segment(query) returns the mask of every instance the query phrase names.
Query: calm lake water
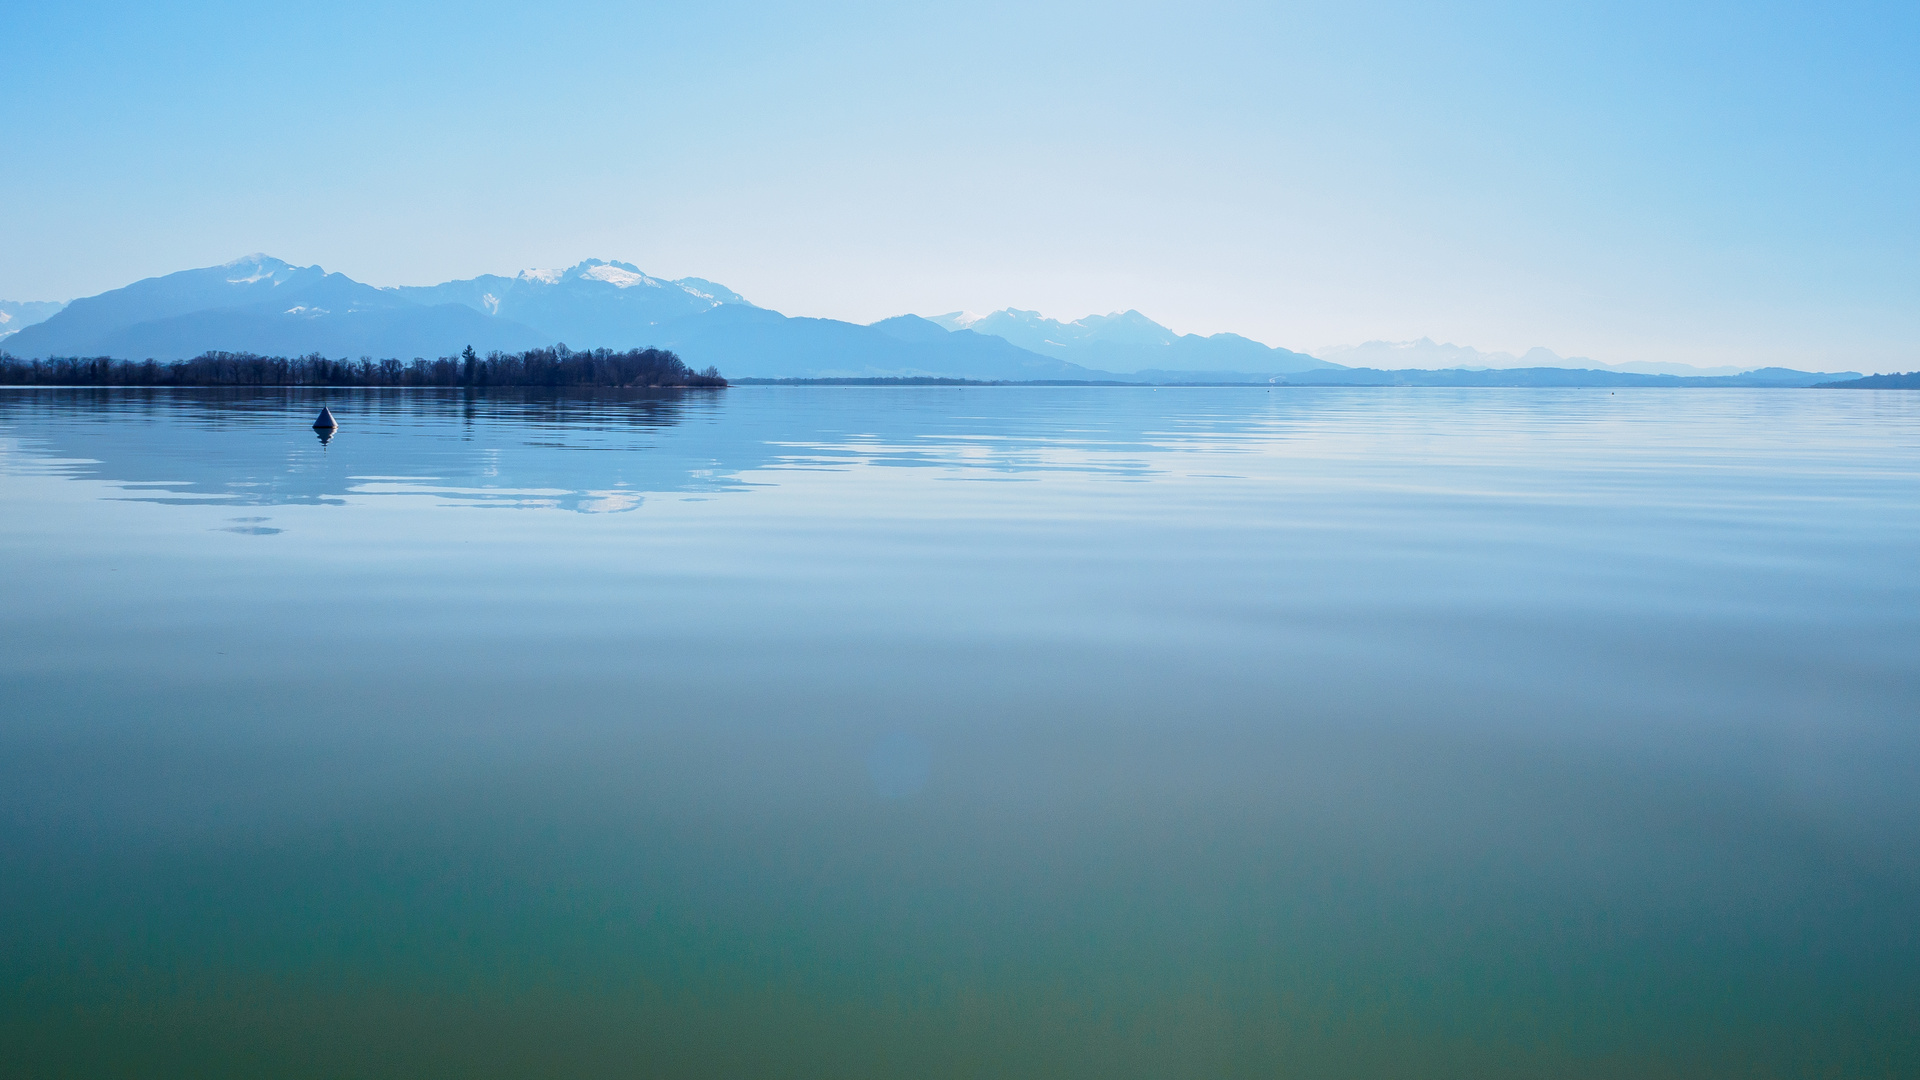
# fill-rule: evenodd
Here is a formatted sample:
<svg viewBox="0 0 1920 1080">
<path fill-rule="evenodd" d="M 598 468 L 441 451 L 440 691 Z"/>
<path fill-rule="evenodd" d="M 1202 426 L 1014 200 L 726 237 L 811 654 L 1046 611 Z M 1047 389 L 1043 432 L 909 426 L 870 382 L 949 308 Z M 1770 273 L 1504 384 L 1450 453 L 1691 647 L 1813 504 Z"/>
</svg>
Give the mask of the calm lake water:
<svg viewBox="0 0 1920 1080">
<path fill-rule="evenodd" d="M 1920 392 L 751 387 L 678 396 L 0 390 L 0 1073 L 10 1077 L 1895 1077 L 1920 1070 Z M 323 399 L 344 425 L 328 446 L 307 427 Z"/>
</svg>

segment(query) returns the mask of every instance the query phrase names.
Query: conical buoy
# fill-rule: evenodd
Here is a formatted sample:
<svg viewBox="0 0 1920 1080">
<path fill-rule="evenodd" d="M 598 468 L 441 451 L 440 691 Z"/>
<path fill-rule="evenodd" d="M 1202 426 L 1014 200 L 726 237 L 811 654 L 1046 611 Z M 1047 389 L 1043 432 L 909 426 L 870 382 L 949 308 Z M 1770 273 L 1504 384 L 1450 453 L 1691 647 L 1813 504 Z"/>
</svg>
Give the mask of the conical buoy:
<svg viewBox="0 0 1920 1080">
<path fill-rule="evenodd" d="M 327 407 L 323 407 L 313 425 L 314 429 L 331 431 L 339 426 Z"/>
</svg>

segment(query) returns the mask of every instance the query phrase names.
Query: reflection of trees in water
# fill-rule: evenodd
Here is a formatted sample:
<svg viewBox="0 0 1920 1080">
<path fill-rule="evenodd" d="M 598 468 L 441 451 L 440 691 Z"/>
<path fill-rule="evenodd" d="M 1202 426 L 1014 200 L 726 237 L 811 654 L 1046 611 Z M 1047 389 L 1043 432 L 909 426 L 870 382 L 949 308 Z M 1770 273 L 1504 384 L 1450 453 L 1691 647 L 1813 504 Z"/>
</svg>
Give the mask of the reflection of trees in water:
<svg viewBox="0 0 1920 1080">
<path fill-rule="evenodd" d="M 439 417 L 454 412 L 465 417 L 544 417 L 558 419 L 628 416 L 639 422 L 674 423 L 682 413 L 718 402 L 714 391 L 698 389 L 509 388 L 369 390 L 357 388 L 203 388 L 61 387 L 0 394 L 0 416 L 11 417 L 37 414 L 91 414 L 110 407 L 120 414 L 176 417 L 208 422 L 279 415 L 296 406 L 317 411 L 321 405 L 338 405 L 361 417 Z"/>
<path fill-rule="evenodd" d="M 476 504 L 604 511 L 636 508 L 648 492 L 738 489 L 734 474 L 766 464 L 772 449 L 716 422 L 684 427 L 690 419 L 715 420 L 724 402 L 719 392 L 698 390 L 461 390 L 217 389 L 62 388 L 0 393 L 0 425 L 32 459 L 71 477 L 113 481 L 146 489 L 125 497 L 161 502 L 248 505 L 339 503 L 348 495 L 417 494 Z M 343 425 L 331 439 L 317 438 L 309 425 L 323 403 L 332 409 Z"/>
</svg>

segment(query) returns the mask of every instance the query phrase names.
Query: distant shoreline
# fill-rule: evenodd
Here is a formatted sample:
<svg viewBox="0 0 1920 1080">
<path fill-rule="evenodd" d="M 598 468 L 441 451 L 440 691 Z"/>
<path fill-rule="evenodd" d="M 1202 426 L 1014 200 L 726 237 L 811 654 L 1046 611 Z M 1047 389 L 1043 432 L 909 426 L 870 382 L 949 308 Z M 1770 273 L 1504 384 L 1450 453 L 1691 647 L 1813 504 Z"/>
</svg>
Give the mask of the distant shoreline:
<svg viewBox="0 0 1920 1080">
<path fill-rule="evenodd" d="M 1790 381 L 1738 376 L 1681 377 L 1677 376 L 1640 376 L 1575 369 L 1519 369 L 1526 372 L 1551 371 L 1558 375 L 1528 378 L 1506 375 L 1500 370 L 1383 372 L 1357 368 L 1352 374 L 1379 377 L 1344 380 L 1293 381 L 1278 375 L 1266 381 L 982 380 L 936 377 L 736 378 L 729 380 L 735 386 L 1098 386 L 1152 388 L 1381 388 L 1594 389 L 1779 389 L 1920 387 L 1920 372 L 1913 376 L 1880 376 L 1834 382 L 1817 382 L 1818 373 Z M 1885 382 L 1889 379 L 1907 379 L 1911 382 Z"/>
</svg>

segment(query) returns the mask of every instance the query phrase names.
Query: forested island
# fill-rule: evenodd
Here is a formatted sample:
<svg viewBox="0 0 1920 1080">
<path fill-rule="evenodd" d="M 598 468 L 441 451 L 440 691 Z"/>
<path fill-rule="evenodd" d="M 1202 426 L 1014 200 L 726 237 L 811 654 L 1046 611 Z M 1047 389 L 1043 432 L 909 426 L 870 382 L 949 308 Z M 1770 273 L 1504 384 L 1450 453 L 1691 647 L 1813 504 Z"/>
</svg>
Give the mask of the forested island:
<svg viewBox="0 0 1920 1080">
<path fill-rule="evenodd" d="M 292 358 L 210 351 L 188 360 L 167 362 L 122 360 L 105 357 L 22 360 L 0 352 L 0 385 L 208 387 L 261 386 L 417 387 L 570 387 L 659 388 L 722 387 L 729 385 L 713 366 L 697 373 L 672 352 L 658 349 L 572 351 L 563 346 L 514 353 L 492 352 L 482 357 L 469 347 L 461 355 L 434 359 L 331 359 L 315 354 Z"/>
</svg>

